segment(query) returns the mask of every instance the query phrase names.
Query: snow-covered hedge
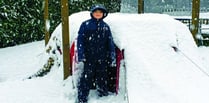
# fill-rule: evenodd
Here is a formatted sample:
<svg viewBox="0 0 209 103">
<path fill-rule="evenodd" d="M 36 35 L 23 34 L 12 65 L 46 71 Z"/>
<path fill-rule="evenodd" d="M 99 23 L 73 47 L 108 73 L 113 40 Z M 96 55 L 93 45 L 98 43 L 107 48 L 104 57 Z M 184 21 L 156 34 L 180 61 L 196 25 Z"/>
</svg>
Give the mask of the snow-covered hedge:
<svg viewBox="0 0 209 103">
<path fill-rule="evenodd" d="M 43 29 L 42 27 L 43 23 L 43 19 L 42 6 L 42 2 L 39 1 L 41 0 L 17 0 L 19 1 L 11 0 L 1 0 L 0 3 L 0 47 L 12 46 L 15 45 L 25 43 L 30 41 L 39 40 L 43 38 L 43 33 L 42 35 Z"/>
</svg>

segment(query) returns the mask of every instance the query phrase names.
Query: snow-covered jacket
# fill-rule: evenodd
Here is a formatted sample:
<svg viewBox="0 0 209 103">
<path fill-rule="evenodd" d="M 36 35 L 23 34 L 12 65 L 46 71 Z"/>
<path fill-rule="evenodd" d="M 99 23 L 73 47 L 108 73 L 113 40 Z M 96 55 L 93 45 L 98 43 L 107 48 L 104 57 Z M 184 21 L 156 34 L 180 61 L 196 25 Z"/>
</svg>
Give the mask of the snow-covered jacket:
<svg viewBox="0 0 209 103">
<path fill-rule="evenodd" d="M 87 62 L 95 61 L 99 60 L 103 61 L 112 62 L 114 61 L 116 55 L 115 53 L 115 49 L 113 39 L 110 28 L 103 20 L 107 15 L 108 13 L 104 7 L 98 5 L 91 8 L 91 14 L 90 12 L 91 18 L 91 19 L 84 21 L 81 25 L 78 34 L 77 42 L 78 56 L 78 61 L 83 61 L 87 60 Z M 102 19 L 98 20 L 94 18 L 93 18 L 92 14 L 94 10 L 95 10 L 98 9 L 102 10 L 104 14 Z"/>
</svg>

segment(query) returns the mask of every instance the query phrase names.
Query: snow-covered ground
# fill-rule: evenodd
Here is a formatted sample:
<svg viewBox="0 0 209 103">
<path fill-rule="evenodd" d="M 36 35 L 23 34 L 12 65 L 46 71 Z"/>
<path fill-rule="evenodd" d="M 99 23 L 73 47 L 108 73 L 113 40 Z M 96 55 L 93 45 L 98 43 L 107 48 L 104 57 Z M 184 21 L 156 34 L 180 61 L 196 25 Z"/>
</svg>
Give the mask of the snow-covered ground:
<svg viewBox="0 0 209 103">
<path fill-rule="evenodd" d="M 127 69 L 127 84 L 129 99 L 129 103 L 204 103 L 209 101 L 209 76 L 206 74 L 209 73 L 209 54 L 208 56 L 209 48 L 205 47 L 196 47 L 188 28 L 183 24 L 166 15 L 154 14 L 144 14 L 140 15 L 136 14 L 126 14 L 116 13 L 114 14 L 110 14 L 105 20 L 110 26 L 112 31 L 115 43 L 121 48 L 125 49 L 125 61 Z M 0 99 L 1 103 L 73 103 L 75 99 L 75 91 L 72 87 L 71 82 L 72 77 L 65 81 L 62 80 L 62 66 L 53 66 L 51 72 L 47 75 L 41 78 L 25 79 L 28 76 L 32 74 L 42 67 L 47 58 L 52 55 L 47 55 L 45 52 L 44 41 L 40 41 L 38 42 L 30 43 L 23 45 L 0 49 Z M 89 18 L 89 12 L 83 12 L 72 15 L 70 18 L 71 41 L 73 41 L 76 37 L 79 26 L 81 22 Z M 90 98 L 90 103 L 123 103 L 123 95 L 114 96 L 114 95 L 98 99 L 92 92 Z M 61 40 L 61 25 L 59 25 L 51 36 L 57 38 L 55 39 Z M 55 46 L 53 39 L 51 39 L 49 44 L 53 47 Z M 179 49 L 176 53 L 173 48 L 173 46 Z M 60 60 L 60 56 L 57 61 Z"/>
</svg>

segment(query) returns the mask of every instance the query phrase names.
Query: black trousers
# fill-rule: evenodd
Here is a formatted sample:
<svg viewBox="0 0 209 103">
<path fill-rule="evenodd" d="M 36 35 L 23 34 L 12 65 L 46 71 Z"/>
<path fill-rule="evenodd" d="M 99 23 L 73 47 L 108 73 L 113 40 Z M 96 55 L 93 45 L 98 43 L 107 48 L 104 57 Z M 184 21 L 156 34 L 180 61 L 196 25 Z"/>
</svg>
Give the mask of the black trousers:
<svg viewBox="0 0 209 103">
<path fill-rule="evenodd" d="M 89 92 L 93 85 L 94 86 L 95 86 L 98 92 L 98 96 L 107 96 L 108 94 L 108 83 L 107 85 L 108 80 L 107 65 L 107 63 L 102 61 L 95 61 L 93 62 L 85 62 L 84 65 L 84 70 L 82 74 L 81 73 L 80 81 L 78 83 L 78 98 L 79 102 L 87 102 L 88 100 L 88 98 Z"/>
</svg>

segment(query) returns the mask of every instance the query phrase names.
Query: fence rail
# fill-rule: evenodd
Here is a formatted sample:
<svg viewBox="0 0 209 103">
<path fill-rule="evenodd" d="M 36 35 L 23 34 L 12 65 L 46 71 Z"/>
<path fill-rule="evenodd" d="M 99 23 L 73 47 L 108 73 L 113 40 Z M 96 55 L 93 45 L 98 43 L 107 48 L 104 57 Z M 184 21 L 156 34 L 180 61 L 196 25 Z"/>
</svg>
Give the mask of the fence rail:
<svg viewBox="0 0 209 103">
<path fill-rule="evenodd" d="M 162 9 L 162 12 L 192 12 L 192 9 L 188 8 L 174 8 L 176 9 L 172 8 L 165 8 L 167 9 Z M 209 8 L 200 8 L 200 12 L 209 12 Z"/>
<path fill-rule="evenodd" d="M 175 19 L 180 21 L 185 24 L 186 24 L 190 27 L 191 27 L 192 19 L 186 18 L 175 18 Z M 202 24 L 209 25 L 209 19 L 199 19 L 199 26 L 202 27 Z"/>
<path fill-rule="evenodd" d="M 161 13 L 170 15 L 175 16 L 183 16 L 188 15 L 186 16 L 192 15 L 192 9 L 190 8 L 174 8 L 176 9 L 172 8 L 164 8 L 166 9 L 162 9 L 161 12 Z M 200 8 L 200 13 L 208 13 L 209 12 L 209 8 Z"/>
</svg>

